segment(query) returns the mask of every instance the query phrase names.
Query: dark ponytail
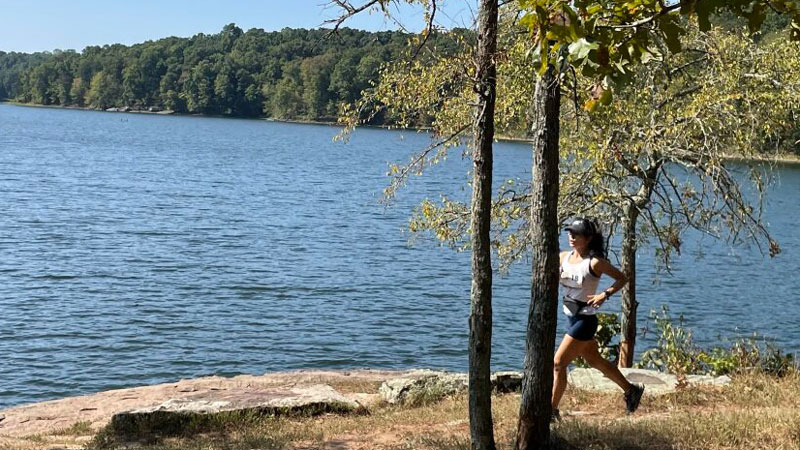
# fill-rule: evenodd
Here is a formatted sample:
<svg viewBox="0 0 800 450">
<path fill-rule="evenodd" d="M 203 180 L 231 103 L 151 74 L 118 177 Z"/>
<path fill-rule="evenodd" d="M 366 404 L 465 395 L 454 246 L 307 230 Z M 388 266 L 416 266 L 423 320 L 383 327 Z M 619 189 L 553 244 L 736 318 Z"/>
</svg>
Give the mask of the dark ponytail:
<svg viewBox="0 0 800 450">
<path fill-rule="evenodd" d="M 605 240 L 601 230 L 597 221 L 593 219 L 586 219 L 591 225 L 592 233 L 588 245 L 588 253 L 591 258 L 595 258 L 606 259 L 606 253 Z"/>
</svg>

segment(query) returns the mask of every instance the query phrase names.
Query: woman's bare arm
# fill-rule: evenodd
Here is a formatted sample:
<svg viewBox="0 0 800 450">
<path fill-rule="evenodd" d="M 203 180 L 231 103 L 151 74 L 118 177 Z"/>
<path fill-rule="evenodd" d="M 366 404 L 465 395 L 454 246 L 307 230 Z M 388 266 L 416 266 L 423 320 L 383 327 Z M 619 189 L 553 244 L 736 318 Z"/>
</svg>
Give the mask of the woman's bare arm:
<svg viewBox="0 0 800 450">
<path fill-rule="evenodd" d="M 628 283 L 628 278 L 617 268 L 613 266 L 610 262 L 605 259 L 597 258 L 593 258 L 590 263 L 592 271 L 600 276 L 604 274 L 608 275 L 615 280 L 614 284 L 602 292 L 598 294 L 588 296 L 588 304 L 593 306 L 598 307 L 609 297 L 623 288 Z"/>
</svg>

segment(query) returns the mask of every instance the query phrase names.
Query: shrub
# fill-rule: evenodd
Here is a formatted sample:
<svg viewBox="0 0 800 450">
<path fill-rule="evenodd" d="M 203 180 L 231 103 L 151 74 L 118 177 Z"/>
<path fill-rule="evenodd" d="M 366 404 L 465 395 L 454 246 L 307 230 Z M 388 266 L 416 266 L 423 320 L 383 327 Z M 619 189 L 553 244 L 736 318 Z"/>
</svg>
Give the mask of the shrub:
<svg viewBox="0 0 800 450">
<path fill-rule="evenodd" d="M 740 338 L 733 341 L 729 347 L 713 347 L 709 349 L 702 349 L 693 344 L 692 333 L 683 326 L 683 315 L 679 318 L 676 326 L 666 306 L 662 306 L 661 314 L 651 313 L 651 320 L 655 323 L 659 336 L 656 346 L 644 352 L 637 367 L 653 368 L 679 375 L 698 373 L 717 375 L 735 374 L 745 371 L 757 371 L 769 375 L 782 377 L 798 369 L 792 353 L 785 353 L 773 343 L 755 334 L 748 338 Z"/>
<path fill-rule="evenodd" d="M 681 375 L 705 372 L 705 365 L 699 357 L 700 351 L 694 344 L 692 333 L 683 326 L 683 316 L 679 317 L 677 326 L 674 324 L 667 306 L 662 306 L 661 315 L 651 313 L 650 319 L 654 322 L 659 335 L 656 347 L 648 350 L 643 353 L 637 367 L 646 367 Z"/>
</svg>

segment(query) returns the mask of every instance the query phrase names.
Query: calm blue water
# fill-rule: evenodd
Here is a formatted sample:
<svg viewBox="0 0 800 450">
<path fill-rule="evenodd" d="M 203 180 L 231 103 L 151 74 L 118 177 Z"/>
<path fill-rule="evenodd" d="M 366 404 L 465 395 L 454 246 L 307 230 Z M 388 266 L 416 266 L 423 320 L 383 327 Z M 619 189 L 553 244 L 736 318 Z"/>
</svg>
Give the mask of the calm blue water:
<svg viewBox="0 0 800 450">
<path fill-rule="evenodd" d="M 470 166 L 456 150 L 448 161 L 403 189 L 394 205 L 387 208 L 378 203 L 388 162 L 401 162 L 429 142 L 422 134 L 359 129 L 347 145 L 330 141 L 339 130 L 335 127 L 270 123 L 258 121 L 103 113 L 0 105 L 0 394 L 0 407 L 110 389 L 208 375 L 252 374 L 302 368 L 393 368 L 426 367 L 465 371 L 469 301 L 469 257 L 424 239 L 411 247 L 404 229 L 411 207 L 424 197 L 437 198 L 442 194 L 469 198 L 463 187 Z M 800 170 L 784 166 L 768 202 L 768 219 L 785 252 L 771 261 L 753 249 L 730 247 L 690 235 L 673 277 L 653 275 L 651 250 L 641 252 L 639 289 L 642 325 L 649 310 L 668 304 L 675 314 L 684 313 L 700 344 L 758 331 L 792 352 L 800 348 L 800 330 L 793 305 L 800 291 L 797 223 Z M 518 369 L 522 363 L 529 292 L 529 270 L 526 261 L 495 281 L 494 369 Z M 498 144 L 496 156 L 496 178 L 529 178 L 530 152 L 526 144 Z M 652 332 L 641 342 L 652 343 Z M 618 299 L 609 308 L 619 310 Z"/>
</svg>

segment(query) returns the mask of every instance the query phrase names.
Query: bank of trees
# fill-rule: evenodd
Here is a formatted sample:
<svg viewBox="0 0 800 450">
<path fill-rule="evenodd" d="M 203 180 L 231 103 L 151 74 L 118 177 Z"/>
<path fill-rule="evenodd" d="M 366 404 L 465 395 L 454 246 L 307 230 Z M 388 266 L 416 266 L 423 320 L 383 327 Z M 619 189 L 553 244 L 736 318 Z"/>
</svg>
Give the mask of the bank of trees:
<svg viewBox="0 0 800 450">
<path fill-rule="evenodd" d="M 340 102 L 354 102 L 376 77 L 380 66 L 409 52 L 408 42 L 412 35 L 394 31 L 375 33 L 343 28 L 330 36 L 328 30 L 285 29 L 278 32 L 269 32 L 259 29 L 245 31 L 230 23 L 218 34 L 199 34 L 189 38 L 172 37 L 129 46 L 119 44 L 87 47 L 81 52 L 69 50 L 30 54 L 0 52 L 0 98 L 38 104 L 102 108 L 127 107 L 134 109 L 158 108 L 187 113 L 245 116 L 267 116 L 286 119 L 335 119 Z M 445 54 L 454 50 L 455 36 L 468 34 L 465 29 L 434 36 L 432 49 Z"/>
</svg>

